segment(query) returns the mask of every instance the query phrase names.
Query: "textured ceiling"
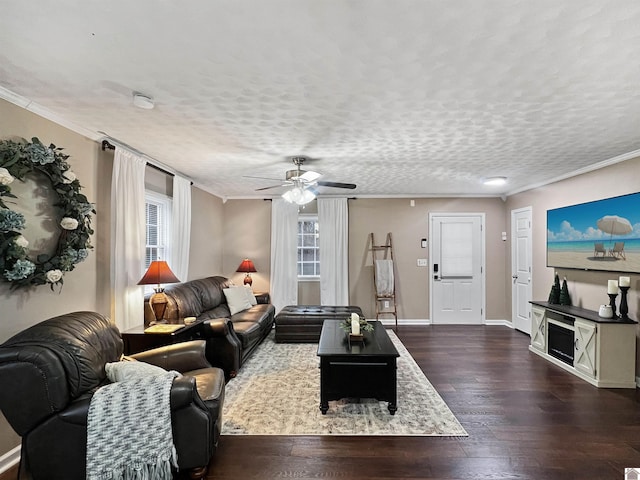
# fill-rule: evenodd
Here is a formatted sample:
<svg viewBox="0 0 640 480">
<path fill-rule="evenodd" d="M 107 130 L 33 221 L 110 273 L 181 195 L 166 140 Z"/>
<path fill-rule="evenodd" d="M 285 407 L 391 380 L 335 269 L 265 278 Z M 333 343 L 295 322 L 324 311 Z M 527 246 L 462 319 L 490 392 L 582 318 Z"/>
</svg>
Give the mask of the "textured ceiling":
<svg viewBox="0 0 640 480">
<path fill-rule="evenodd" d="M 222 197 L 266 196 L 254 190 L 279 182 L 243 177 L 249 175 L 281 179 L 291 167 L 289 156 L 304 155 L 313 158 L 306 167 L 324 174 L 323 180 L 358 183 L 355 191 L 323 188 L 321 193 L 359 195 L 495 195 L 511 193 L 574 173 L 640 149 L 640 1 L 422 0 L 190 0 L 83 1 L 3 0 L 0 4 L 0 85 L 4 98 L 13 96 L 91 133 L 103 132 L 185 175 Z M 155 98 L 154 110 L 140 110 L 131 105 L 134 90 Z M 506 187 L 486 187 L 480 179 L 496 175 L 509 177 Z"/>
</svg>

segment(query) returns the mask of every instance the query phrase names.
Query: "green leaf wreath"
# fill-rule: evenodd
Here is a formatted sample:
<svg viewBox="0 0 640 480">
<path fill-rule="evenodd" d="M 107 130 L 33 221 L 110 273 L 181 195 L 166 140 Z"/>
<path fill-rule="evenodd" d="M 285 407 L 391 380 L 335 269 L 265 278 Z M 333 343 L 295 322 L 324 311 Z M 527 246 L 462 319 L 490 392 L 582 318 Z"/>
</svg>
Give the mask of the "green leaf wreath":
<svg viewBox="0 0 640 480">
<path fill-rule="evenodd" d="M 62 153 L 63 149 L 53 145 L 45 146 L 39 139 L 34 137 L 31 142 L 24 139 L 19 141 L 7 140 L 0 140 L 0 279 L 11 283 L 11 288 L 26 287 L 49 284 L 53 290 L 54 285 L 62 286 L 64 273 L 73 270 L 76 264 L 86 259 L 92 246 L 89 237 L 94 233 L 91 227 L 91 213 L 95 214 L 94 207 L 80 191 L 81 185 L 67 162 L 69 155 Z M 26 221 L 22 214 L 11 209 L 9 205 L 17 203 L 8 199 L 18 198 L 11 192 L 10 184 L 16 179 L 24 182 L 26 176 L 33 173 L 43 173 L 50 181 L 57 200 L 54 206 L 60 215 L 55 223 L 60 229 L 56 250 L 52 255 L 40 254 L 35 258 L 30 258 L 28 252 L 29 239 L 22 235 Z"/>
</svg>

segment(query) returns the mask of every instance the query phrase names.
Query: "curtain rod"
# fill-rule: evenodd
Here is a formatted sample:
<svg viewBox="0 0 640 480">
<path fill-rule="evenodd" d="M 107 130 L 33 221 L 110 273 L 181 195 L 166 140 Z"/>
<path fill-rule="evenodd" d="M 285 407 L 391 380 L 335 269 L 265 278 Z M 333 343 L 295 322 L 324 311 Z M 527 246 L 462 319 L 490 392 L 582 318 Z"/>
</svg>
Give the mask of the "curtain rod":
<svg viewBox="0 0 640 480">
<path fill-rule="evenodd" d="M 161 167 L 158 166 L 148 161 L 146 161 L 146 165 L 161 172 L 173 177 L 175 176 L 175 173 L 170 172 Z M 101 144 L 103 152 L 104 151 L 108 149 L 109 150 L 115 150 L 116 147 L 107 140 L 105 139 L 106 140 L 102 140 Z M 193 182 L 189 182 L 192 184 L 193 186 Z"/>
</svg>

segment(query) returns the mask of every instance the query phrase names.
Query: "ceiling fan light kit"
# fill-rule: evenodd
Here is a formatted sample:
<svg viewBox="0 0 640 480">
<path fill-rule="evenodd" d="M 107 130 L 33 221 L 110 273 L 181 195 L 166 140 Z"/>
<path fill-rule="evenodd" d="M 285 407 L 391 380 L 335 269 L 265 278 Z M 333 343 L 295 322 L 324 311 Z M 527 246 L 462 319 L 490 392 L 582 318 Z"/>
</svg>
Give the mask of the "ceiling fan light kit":
<svg viewBox="0 0 640 480">
<path fill-rule="evenodd" d="M 304 205 L 314 200 L 317 196 L 310 190 L 306 189 L 299 186 L 296 186 L 282 195 L 282 198 L 286 201 L 290 203 L 295 203 L 299 205 Z"/>
</svg>

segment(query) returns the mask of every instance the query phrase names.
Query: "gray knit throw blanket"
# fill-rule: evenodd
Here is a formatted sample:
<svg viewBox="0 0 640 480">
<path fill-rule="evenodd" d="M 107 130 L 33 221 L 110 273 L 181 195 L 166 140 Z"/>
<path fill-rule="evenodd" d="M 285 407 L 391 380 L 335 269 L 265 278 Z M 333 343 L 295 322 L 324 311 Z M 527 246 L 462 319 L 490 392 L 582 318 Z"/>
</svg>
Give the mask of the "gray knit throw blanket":
<svg viewBox="0 0 640 480">
<path fill-rule="evenodd" d="M 87 480 L 171 480 L 172 476 L 171 467 L 177 467 L 177 456 L 172 436 L 170 402 L 170 392 L 173 380 L 179 373 L 173 372 L 109 384 L 99 389 L 92 398 L 88 414 L 87 437 Z"/>
</svg>

